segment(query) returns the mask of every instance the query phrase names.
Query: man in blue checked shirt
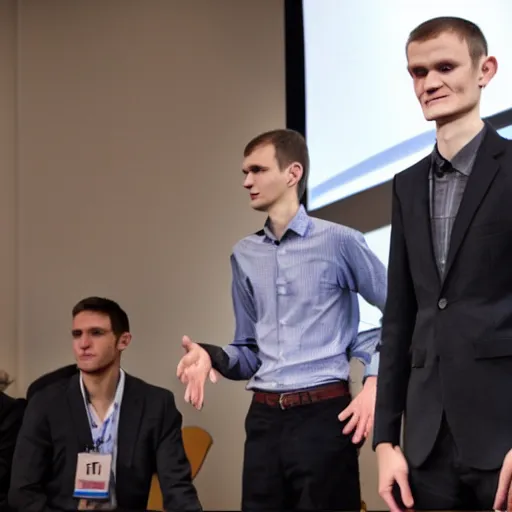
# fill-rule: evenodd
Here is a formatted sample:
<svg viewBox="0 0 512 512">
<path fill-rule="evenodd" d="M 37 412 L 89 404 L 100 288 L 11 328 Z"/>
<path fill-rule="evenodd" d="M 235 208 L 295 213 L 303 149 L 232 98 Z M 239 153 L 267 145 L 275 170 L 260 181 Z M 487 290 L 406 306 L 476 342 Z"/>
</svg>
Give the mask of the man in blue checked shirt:
<svg viewBox="0 0 512 512">
<path fill-rule="evenodd" d="M 198 409 L 202 408 L 206 378 L 216 381 L 215 370 L 228 379 L 249 381 L 247 387 L 254 395 L 247 417 L 243 477 L 242 507 L 243 511 L 296 510 L 359 510 L 361 501 L 358 465 L 358 448 L 372 430 L 379 356 L 380 328 L 358 334 L 359 315 L 358 294 L 383 311 L 387 288 L 385 267 L 368 247 L 362 234 L 350 228 L 310 217 L 300 203 L 307 181 L 309 158 L 306 142 L 298 132 L 282 129 L 260 134 L 245 147 L 243 165 L 244 187 L 249 192 L 251 207 L 268 215 L 263 229 L 237 243 L 231 256 L 233 301 L 236 323 L 234 341 L 224 348 L 193 342 L 185 335 L 183 345 L 187 352 L 178 365 L 177 374 L 186 387 L 185 399 Z M 349 389 L 349 361 L 354 356 L 366 365 L 363 390 L 352 401 Z"/>
</svg>

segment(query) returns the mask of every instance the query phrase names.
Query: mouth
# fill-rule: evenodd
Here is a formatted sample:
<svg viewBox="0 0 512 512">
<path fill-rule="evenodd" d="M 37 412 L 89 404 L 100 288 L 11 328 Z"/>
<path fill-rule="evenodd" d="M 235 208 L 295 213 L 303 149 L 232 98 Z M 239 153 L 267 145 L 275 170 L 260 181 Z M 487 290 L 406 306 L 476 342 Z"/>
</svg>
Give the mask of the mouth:
<svg viewBox="0 0 512 512">
<path fill-rule="evenodd" d="M 428 100 L 425 102 L 426 106 L 431 106 L 429 105 L 434 104 L 441 100 L 445 99 L 447 97 L 445 94 L 444 96 L 440 96 L 435 98 L 432 98 Z"/>
<path fill-rule="evenodd" d="M 251 193 L 250 196 L 251 200 L 253 200 L 257 198 L 259 194 L 257 193 Z"/>
</svg>

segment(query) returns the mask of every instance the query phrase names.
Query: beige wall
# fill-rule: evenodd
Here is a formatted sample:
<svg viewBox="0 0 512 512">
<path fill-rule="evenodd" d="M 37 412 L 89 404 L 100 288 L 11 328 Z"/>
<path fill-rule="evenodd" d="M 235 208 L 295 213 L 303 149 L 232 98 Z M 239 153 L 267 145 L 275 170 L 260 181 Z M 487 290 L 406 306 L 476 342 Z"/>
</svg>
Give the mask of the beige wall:
<svg viewBox="0 0 512 512">
<path fill-rule="evenodd" d="M 18 379 L 17 368 L 17 345 L 16 341 L 17 305 L 16 254 L 17 232 L 16 199 L 17 190 L 16 181 L 16 107 L 17 103 L 16 86 L 16 10 L 16 0 L 3 0 L 0 4 L 0 284 L 0 368 L 9 372 L 13 378 Z M 17 379 L 7 392 L 16 394 L 18 385 Z"/>
<path fill-rule="evenodd" d="M 70 307 L 84 295 L 99 294 L 116 299 L 129 311 L 135 338 L 123 361 L 127 370 L 151 382 L 174 390 L 186 424 L 199 424 L 211 432 L 215 443 L 196 482 L 205 510 L 239 509 L 245 415 L 250 397 L 243 384 L 223 381 L 209 388 L 205 408 L 200 414 L 182 402 L 183 391 L 175 375 L 182 334 L 207 342 L 222 344 L 230 342 L 234 325 L 231 310 L 229 253 L 236 240 L 261 226 L 262 218 L 251 211 L 242 190 L 241 151 L 248 139 L 260 131 L 284 125 L 284 24 L 281 0 L 143 0 L 21 0 L 17 3 L 2 0 L 1 43 L 1 99 L 0 136 L 1 272 L 2 280 L 0 330 L 2 345 L 0 356 L 20 379 L 18 391 L 23 394 L 28 383 L 42 373 L 73 360 L 69 341 Z M 362 455 L 363 495 L 370 508 L 383 508 L 377 498 L 373 455 L 366 446 Z M 14 30 L 17 13 L 19 30 Z"/>
</svg>

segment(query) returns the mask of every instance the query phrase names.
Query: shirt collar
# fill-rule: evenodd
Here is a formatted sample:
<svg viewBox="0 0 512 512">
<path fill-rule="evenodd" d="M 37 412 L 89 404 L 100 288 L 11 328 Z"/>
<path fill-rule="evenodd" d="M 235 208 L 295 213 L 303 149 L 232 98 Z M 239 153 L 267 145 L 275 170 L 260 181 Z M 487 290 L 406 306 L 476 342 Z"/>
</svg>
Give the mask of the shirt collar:
<svg viewBox="0 0 512 512">
<path fill-rule="evenodd" d="M 301 237 L 305 236 L 311 223 L 311 219 L 307 213 L 305 207 L 302 205 L 300 205 L 299 209 L 288 225 L 284 232 L 283 237 L 285 236 L 288 231 L 292 231 Z M 263 228 L 266 237 L 272 240 L 276 239 L 270 228 L 270 220 L 268 217 Z"/>
<path fill-rule="evenodd" d="M 473 162 L 485 134 L 486 130 L 486 126 L 484 123 L 484 126 L 477 135 L 466 144 L 452 159 L 449 163 L 457 171 L 467 176 L 471 174 Z M 433 151 L 431 155 L 431 163 L 430 176 L 431 178 L 435 165 L 435 167 L 439 168 L 448 161 L 440 154 L 436 143 Z"/>
<path fill-rule="evenodd" d="M 125 372 L 121 367 L 120 374 L 113 403 L 117 404 L 120 406 L 124 392 L 125 380 Z M 90 403 L 89 395 L 84 385 L 83 380 L 82 374 L 80 371 L 80 386 L 81 390 L 86 406 Z"/>
</svg>

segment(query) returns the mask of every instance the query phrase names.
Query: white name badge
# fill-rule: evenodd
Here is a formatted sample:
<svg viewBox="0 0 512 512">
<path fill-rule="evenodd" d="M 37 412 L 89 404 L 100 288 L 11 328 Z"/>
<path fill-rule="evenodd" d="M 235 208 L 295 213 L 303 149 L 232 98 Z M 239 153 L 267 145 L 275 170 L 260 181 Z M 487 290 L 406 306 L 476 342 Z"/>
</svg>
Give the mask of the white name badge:
<svg viewBox="0 0 512 512">
<path fill-rule="evenodd" d="M 77 460 L 74 497 L 93 500 L 105 500 L 109 499 L 112 458 L 111 454 L 103 454 L 93 452 L 89 453 L 79 453 Z"/>
</svg>

